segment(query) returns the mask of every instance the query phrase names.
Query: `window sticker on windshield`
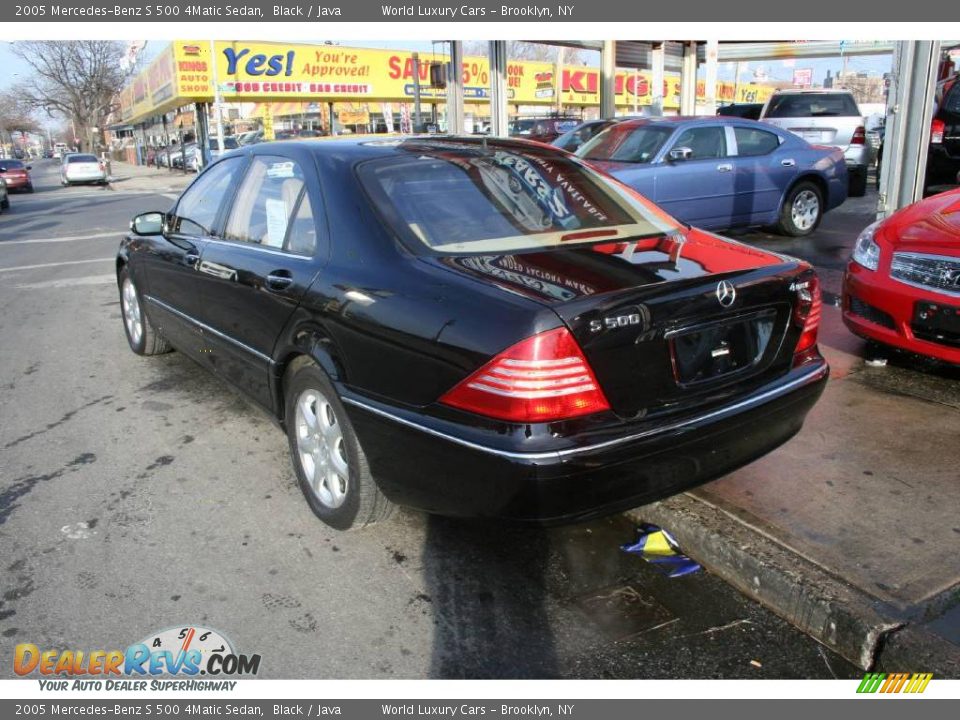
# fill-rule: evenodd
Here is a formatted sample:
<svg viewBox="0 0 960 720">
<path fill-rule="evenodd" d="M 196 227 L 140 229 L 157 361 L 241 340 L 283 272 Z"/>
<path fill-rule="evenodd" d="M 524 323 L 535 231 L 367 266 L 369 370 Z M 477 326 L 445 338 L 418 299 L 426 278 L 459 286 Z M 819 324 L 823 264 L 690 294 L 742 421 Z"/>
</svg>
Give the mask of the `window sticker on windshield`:
<svg viewBox="0 0 960 720">
<path fill-rule="evenodd" d="M 266 199 L 267 234 L 261 241 L 262 244 L 277 248 L 282 247 L 287 225 L 286 203 L 282 200 L 272 199 Z"/>
<path fill-rule="evenodd" d="M 291 160 L 287 162 L 279 162 L 271 163 L 267 170 L 267 176 L 271 178 L 292 178 L 296 174 L 294 173 L 295 165 Z"/>
</svg>

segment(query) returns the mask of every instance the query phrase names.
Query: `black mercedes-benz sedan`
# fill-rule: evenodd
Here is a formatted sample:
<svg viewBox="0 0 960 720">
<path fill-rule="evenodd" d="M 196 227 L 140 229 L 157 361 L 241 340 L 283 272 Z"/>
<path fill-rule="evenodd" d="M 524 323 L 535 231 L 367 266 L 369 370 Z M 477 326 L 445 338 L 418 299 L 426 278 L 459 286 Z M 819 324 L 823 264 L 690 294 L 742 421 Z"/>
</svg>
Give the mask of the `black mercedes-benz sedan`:
<svg viewBox="0 0 960 720">
<path fill-rule="evenodd" d="M 198 176 L 169 211 L 137 215 L 119 249 L 117 271 L 125 331 L 132 351 L 146 356 L 176 348 L 256 401 L 285 428 L 296 477 L 312 510 L 336 529 L 362 526 L 384 518 L 396 503 L 439 514 L 556 522 L 612 513 L 709 481 L 765 454 L 795 435 L 824 387 L 829 370 L 816 345 L 821 303 L 818 281 L 810 265 L 684 226 L 632 190 L 563 151 L 528 141 L 434 136 L 429 138 L 287 142 L 253 145 L 223 157 Z"/>
</svg>

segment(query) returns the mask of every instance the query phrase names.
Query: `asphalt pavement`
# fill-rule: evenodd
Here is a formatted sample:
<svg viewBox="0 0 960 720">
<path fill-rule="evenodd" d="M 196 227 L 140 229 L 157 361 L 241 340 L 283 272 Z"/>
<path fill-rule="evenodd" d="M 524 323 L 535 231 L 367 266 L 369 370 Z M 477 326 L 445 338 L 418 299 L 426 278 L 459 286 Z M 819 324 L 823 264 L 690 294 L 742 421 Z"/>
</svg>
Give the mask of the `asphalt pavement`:
<svg viewBox="0 0 960 720">
<path fill-rule="evenodd" d="M 618 547 L 635 539 L 635 528 L 624 516 L 551 530 L 445 519 L 405 510 L 375 528 L 345 534 L 330 530 L 313 517 L 296 487 L 282 431 L 223 384 L 178 353 L 143 359 L 128 351 L 122 328 L 112 262 L 119 238 L 133 214 L 168 208 L 176 194 L 162 182 L 116 183 L 109 189 L 59 186 L 52 160 L 34 164 L 35 195 L 11 195 L 11 210 L 0 216 L 0 489 L 0 657 L 8 658 L 17 642 L 59 649 L 120 649 L 159 629 L 197 624 L 220 630 L 243 653 L 261 653 L 263 678 L 854 678 L 859 670 L 707 571 L 670 580 Z M 0 676 L 12 676 L 11 664 L 2 664 Z"/>
</svg>

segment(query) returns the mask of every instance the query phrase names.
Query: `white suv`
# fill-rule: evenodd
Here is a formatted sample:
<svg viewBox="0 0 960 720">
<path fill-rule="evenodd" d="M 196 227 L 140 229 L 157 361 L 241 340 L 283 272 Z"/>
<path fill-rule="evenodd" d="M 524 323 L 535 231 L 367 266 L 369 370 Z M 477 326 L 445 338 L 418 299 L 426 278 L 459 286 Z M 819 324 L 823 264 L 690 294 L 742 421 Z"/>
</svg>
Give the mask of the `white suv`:
<svg viewBox="0 0 960 720">
<path fill-rule="evenodd" d="M 844 153 L 849 179 L 849 196 L 861 196 L 865 194 L 867 182 L 867 172 L 872 160 L 872 150 L 866 139 L 865 121 L 851 92 L 844 90 L 823 89 L 819 90 L 776 90 L 764 106 L 759 119 L 795 133 L 812 144 L 839 147 Z"/>
</svg>

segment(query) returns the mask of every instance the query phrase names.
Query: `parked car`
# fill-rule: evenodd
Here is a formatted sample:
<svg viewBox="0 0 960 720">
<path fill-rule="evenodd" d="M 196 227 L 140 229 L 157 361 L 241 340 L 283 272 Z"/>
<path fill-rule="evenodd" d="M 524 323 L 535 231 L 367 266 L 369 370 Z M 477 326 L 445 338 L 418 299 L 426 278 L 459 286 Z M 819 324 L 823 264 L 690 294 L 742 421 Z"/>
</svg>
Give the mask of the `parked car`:
<svg viewBox="0 0 960 720">
<path fill-rule="evenodd" d="M 250 144 L 255 144 L 263 141 L 263 130 L 255 130 L 243 133 L 238 136 L 238 143 L 241 147 Z"/>
<path fill-rule="evenodd" d="M 859 236 L 845 274 L 843 285 L 843 320 L 853 333 L 875 342 L 960 365 L 960 188 L 925 199 L 902 209 L 882 221 L 869 225 Z"/>
<path fill-rule="evenodd" d="M 776 226 L 780 233 L 793 236 L 806 236 L 817 228 L 825 212 L 840 205 L 847 197 L 847 177 L 842 153 L 834 148 L 815 148 L 793 134 L 770 125 L 737 118 L 713 117 L 667 117 L 631 120 L 615 124 L 581 147 L 576 154 L 660 205 L 675 218 L 702 228 L 717 229 L 744 226 Z"/>
<path fill-rule="evenodd" d="M 553 140 L 550 144 L 573 153 L 585 143 L 614 124 L 639 117 L 646 117 L 642 116 L 625 116 L 588 121 L 580 124 Z"/>
<path fill-rule="evenodd" d="M 0 175 L 5 181 L 6 186 L 8 190 L 21 190 L 30 193 L 34 192 L 34 188 L 30 174 L 32 166 L 21 160 L 13 159 L 0 159 Z"/>
<path fill-rule="evenodd" d="M 54 148 L 53 154 L 54 158 L 58 159 L 62 159 L 65 154 L 69 151 L 68 146 L 64 143 L 55 143 Z"/>
<path fill-rule="evenodd" d="M 580 124 L 580 120 L 574 117 L 527 117 L 525 118 L 517 118 L 511 121 L 509 133 L 511 137 L 517 137 L 546 143 L 550 143 L 562 134 L 574 128 Z"/>
<path fill-rule="evenodd" d="M 843 151 L 849 178 L 849 195 L 857 197 L 865 195 L 866 190 L 868 169 L 876 157 L 867 142 L 864 118 L 851 92 L 844 90 L 776 90 L 766 103 L 759 117 L 762 121 L 793 132 L 805 140 L 816 145 L 826 145 L 839 148 Z"/>
<path fill-rule="evenodd" d="M 7 210 L 10 206 L 9 196 L 5 180 L 0 177 L 0 212 Z"/>
<path fill-rule="evenodd" d="M 716 108 L 716 115 L 720 116 L 733 117 L 755 120 L 759 120 L 764 104 L 762 103 L 733 103 Z"/>
<path fill-rule="evenodd" d="M 567 153 L 537 143 L 465 136 L 253 145 L 223 157 L 198 176 L 169 211 L 138 215 L 120 246 L 116 263 L 124 330 L 133 353 L 151 355 L 176 348 L 256 400 L 286 428 L 295 475 L 310 507 L 324 521 L 340 529 L 376 522 L 394 502 L 441 514 L 560 521 L 617 512 L 713 479 L 766 453 L 795 435 L 823 388 L 829 371 L 816 346 L 820 301 L 817 277 L 808 263 L 724 240 L 678 222 L 646 199 Z"/>
<path fill-rule="evenodd" d="M 937 93 L 937 105 L 931 126 L 931 136 L 927 162 L 926 188 L 932 188 L 939 186 L 960 184 L 960 84 L 956 75 L 938 84 Z"/>
<path fill-rule="evenodd" d="M 63 156 L 60 173 L 61 185 L 68 186 L 75 183 L 96 183 L 105 184 L 109 181 L 105 166 L 95 155 L 82 153 L 68 153 Z"/>
<path fill-rule="evenodd" d="M 221 141 L 216 137 L 208 139 L 207 144 L 213 161 L 218 158 L 225 152 L 240 147 L 235 136 L 227 136 Z M 195 172 L 199 172 L 204 166 L 202 155 L 199 144 L 195 144 L 187 147 L 187 168 Z"/>
<path fill-rule="evenodd" d="M 184 168 L 184 158 L 191 156 L 197 145 L 196 142 L 185 142 L 182 146 L 173 148 L 169 152 L 170 163 L 173 168 L 182 169 Z"/>
</svg>

